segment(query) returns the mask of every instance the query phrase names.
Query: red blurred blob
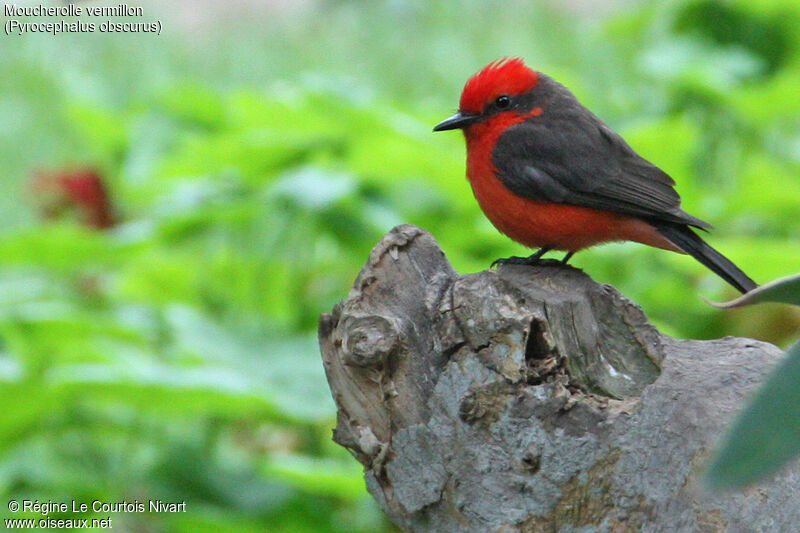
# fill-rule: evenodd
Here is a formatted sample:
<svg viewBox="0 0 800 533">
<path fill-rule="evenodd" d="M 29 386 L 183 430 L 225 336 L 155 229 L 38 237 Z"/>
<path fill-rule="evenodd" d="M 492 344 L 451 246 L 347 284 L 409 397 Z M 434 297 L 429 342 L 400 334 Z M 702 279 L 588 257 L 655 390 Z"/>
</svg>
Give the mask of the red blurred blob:
<svg viewBox="0 0 800 533">
<path fill-rule="evenodd" d="M 102 177 L 97 171 L 89 168 L 81 169 L 67 169 L 51 171 L 36 171 L 30 188 L 41 206 L 42 214 L 46 219 L 59 218 L 66 210 L 75 209 L 80 213 L 82 223 L 89 227 L 97 229 L 106 229 L 115 225 L 116 221 L 108 192 Z"/>
</svg>

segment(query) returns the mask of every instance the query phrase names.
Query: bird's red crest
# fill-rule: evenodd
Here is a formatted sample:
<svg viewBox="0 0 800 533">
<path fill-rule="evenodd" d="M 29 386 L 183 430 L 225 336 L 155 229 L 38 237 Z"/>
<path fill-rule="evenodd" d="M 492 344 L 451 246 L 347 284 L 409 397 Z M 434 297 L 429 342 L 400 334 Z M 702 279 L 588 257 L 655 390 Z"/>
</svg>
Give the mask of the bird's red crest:
<svg viewBox="0 0 800 533">
<path fill-rule="evenodd" d="M 524 93 L 534 88 L 538 83 L 538 74 L 526 66 L 521 58 L 502 58 L 491 63 L 467 81 L 460 99 L 460 111 L 471 113 L 480 113 L 486 104 L 502 94 L 511 95 Z"/>
</svg>

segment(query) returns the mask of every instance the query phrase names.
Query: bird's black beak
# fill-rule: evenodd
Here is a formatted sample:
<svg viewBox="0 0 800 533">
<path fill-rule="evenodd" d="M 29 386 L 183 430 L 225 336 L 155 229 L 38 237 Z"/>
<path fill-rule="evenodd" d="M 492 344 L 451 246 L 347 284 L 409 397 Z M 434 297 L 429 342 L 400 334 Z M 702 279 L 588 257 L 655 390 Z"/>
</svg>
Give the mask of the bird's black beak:
<svg viewBox="0 0 800 533">
<path fill-rule="evenodd" d="M 459 112 L 436 125 L 433 129 L 434 132 L 456 129 L 460 129 L 469 126 L 478 120 L 479 115 Z"/>
</svg>

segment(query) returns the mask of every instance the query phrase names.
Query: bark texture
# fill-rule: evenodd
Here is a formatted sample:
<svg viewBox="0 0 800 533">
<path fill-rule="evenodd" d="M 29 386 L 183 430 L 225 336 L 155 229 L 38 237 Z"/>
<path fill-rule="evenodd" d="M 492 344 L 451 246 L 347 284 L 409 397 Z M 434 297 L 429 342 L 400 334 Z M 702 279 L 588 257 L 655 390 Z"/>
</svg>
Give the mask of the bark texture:
<svg viewBox="0 0 800 533">
<path fill-rule="evenodd" d="M 557 266 L 502 266 L 497 270 L 461 276 L 455 272 L 433 238 L 421 229 L 406 225 L 395 228 L 374 248 L 347 299 L 320 318 L 320 342 L 327 377 L 339 411 L 334 440 L 348 449 L 365 467 L 367 487 L 389 516 L 405 531 L 438 532 L 683 532 L 800 531 L 800 470 L 796 465 L 768 482 L 742 493 L 709 494 L 698 484 L 704 463 L 732 416 L 780 355 L 777 347 L 750 339 L 728 338 L 711 341 L 676 340 L 660 333 L 648 322 L 641 309 L 610 286 L 597 284 L 576 268 Z"/>
</svg>

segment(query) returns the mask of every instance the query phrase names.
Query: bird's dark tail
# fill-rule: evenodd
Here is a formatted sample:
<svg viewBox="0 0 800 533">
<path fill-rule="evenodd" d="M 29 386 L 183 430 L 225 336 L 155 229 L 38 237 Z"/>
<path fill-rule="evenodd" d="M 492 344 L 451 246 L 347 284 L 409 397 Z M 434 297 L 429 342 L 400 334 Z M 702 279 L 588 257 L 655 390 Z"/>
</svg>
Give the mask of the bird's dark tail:
<svg viewBox="0 0 800 533">
<path fill-rule="evenodd" d="M 705 242 L 689 227 L 669 224 L 660 224 L 656 226 L 658 231 L 679 248 L 696 259 L 727 282 L 743 293 L 747 292 L 757 287 L 757 284 L 733 263 Z"/>
</svg>

